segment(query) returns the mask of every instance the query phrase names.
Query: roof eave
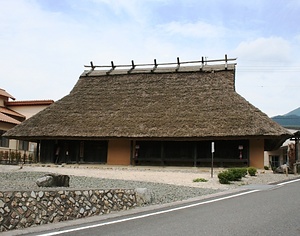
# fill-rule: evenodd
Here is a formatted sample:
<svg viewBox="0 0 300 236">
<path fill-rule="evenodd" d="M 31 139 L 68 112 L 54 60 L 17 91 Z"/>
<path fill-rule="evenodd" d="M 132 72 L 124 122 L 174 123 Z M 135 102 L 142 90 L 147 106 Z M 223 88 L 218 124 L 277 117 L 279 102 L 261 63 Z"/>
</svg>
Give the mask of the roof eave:
<svg viewBox="0 0 300 236">
<path fill-rule="evenodd" d="M 3 136 L 8 138 L 20 140 L 34 141 L 45 140 L 104 140 L 119 139 L 142 140 L 157 140 L 162 141 L 166 140 L 171 141 L 205 141 L 228 140 L 238 140 L 265 139 L 265 150 L 272 150 L 276 147 L 280 147 L 284 141 L 293 136 L 288 134 L 276 136 L 272 136 L 268 135 L 266 136 L 262 135 L 230 136 L 231 135 L 223 136 L 208 136 L 202 137 L 198 136 L 198 137 L 193 136 L 189 137 L 188 136 L 184 137 L 180 137 L 170 136 L 166 137 L 156 136 L 42 136 L 44 135 L 36 136 L 27 136 L 7 135 L 6 132 Z"/>
</svg>

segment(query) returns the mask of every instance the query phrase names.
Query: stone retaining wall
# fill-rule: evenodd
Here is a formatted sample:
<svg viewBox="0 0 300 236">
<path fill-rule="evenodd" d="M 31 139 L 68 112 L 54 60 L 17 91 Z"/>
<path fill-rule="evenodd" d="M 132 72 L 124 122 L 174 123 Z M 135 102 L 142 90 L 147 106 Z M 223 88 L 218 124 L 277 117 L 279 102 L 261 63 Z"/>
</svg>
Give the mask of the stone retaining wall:
<svg viewBox="0 0 300 236">
<path fill-rule="evenodd" d="M 106 214 L 113 211 L 127 210 L 136 206 L 137 204 L 135 190 L 113 189 L 109 190 L 66 190 L 52 191 L 48 190 L 32 191 L 0 191 L 0 232 L 14 229 L 18 229 L 32 226 L 80 218 L 88 216 Z"/>
</svg>

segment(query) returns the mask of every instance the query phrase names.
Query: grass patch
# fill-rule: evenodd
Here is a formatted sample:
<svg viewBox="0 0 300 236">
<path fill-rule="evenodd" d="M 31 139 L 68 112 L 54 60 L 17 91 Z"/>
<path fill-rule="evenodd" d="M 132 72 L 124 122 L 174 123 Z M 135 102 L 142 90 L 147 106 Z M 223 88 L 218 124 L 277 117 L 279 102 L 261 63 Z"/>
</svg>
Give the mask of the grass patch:
<svg viewBox="0 0 300 236">
<path fill-rule="evenodd" d="M 207 182 L 209 181 L 203 178 L 197 178 L 192 180 L 194 181 L 192 182 Z"/>
</svg>

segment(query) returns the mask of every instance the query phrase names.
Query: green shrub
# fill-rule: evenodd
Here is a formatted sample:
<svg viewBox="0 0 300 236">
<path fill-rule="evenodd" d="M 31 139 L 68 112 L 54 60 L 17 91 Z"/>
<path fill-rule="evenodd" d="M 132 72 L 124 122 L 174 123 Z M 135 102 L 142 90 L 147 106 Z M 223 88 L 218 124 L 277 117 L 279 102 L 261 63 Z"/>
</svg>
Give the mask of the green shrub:
<svg viewBox="0 0 300 236">
<path fill-rule="evenodd" d="M 246 167 L 242 168 L 237 168 L 240 173 L 241 176 L 244 177 L 246 176 L 248 172 Z"/>
<path fill-rule="evenodd" d="M 30 154 L 29 153 L 28 158 L 29 163 L 32 163 L 33 161 L 33 156 L 34 155 Z"/>
<path fill-rule="evenodd" d="M 16 163 L 19 163 L 21 160 L 21 152 L 16 152 Z"/>
<path fill-rule="evenodd" d="M 194 182 L 207 182 L 209 181 L 203 178 L 197 178 L 192 181 Z"/>
<path fill-rule="evenodd" d="M 241 181 L 241 179 L 247 175 L 248 171 L 248 169 L 246 168 L 230 168 L 230 169 L 223 171 L 218 174 L 219 182 L 222 184 L 230 184 L 230 181 Z"/>
<path fill-rule="evenodd" d="M 248 172 L 247 173 L 247 168 L 231 168 L 227 170 L 232 173 L 232 179 L 229 181 L 240 181 L 242 178 L 246 176 Z"/>
<path fill-rule="evenodd" d="M 249 175 L 251 176 L 255 176 L 257 172 L 257 169 L 254 167 L 249 167 L 248 170 Z"/>
<path fill-rule="evenodd" d="M 232 168 L 227 170 L 231 173 L 230 177 L 233 178 L 228 181 L 240 181 L 242 179 L 243 175 L 242 171 L 240 170 L 242 169 L 236 168 Z"/>
<path fill-rule="evenodd" d="M 222 184 L 230 184 L 230 180 L 231 182 L 232 180 L 234 177 L 233 178 L 233 173 L 230 171 L 226 170 L 224 171 L 223 171 L 218 174 L 219 182 Z"/>
<path fill-rule="evenodd" d="M 271 167 L 272 171 L 275 171 L 277 167 L 275 166 L 273 166 Z"/>
<path fill-rule="evenodd" d="M 264 170 L 269 170 L 269 167 L 268 166 L 264 166 Z"/>
<path fill-rule="evenodd" d="M 13 150 L 11 153 L 10 151 L 9 158 L 10 162 L 14 162 L 16 157 L 16 154 Z"/>
</svg>

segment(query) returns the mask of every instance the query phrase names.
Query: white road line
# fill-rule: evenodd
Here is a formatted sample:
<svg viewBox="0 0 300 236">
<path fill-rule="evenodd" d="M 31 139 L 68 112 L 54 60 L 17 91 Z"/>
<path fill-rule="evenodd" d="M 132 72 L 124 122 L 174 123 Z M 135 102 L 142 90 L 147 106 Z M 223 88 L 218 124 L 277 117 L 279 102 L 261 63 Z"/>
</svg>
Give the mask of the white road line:
<svg viewBox="0 0 300 236">
<path fill-rule="evenodd" d="M 296 179 L 289 181 L 277 184 L 278 186 L 282 186 L 287 184 L 300 181 L 300 179 Z"/>
<path fill-rule="evenodd" d="M 253 192 L 257 192 L 260 190 L 252 190 L 250 191 L 236 194 L 216 199 L 214 199 L 202 202 L 192 204 L 184 206 L 156 212 L 151 213 L 123 219 L 108 222 L 85 226 L 66 230 L 56 232 L 41 234 L 38 236 L 51 236 L 56 235 L 73 232 L 88 229 L 114 224 L 133 220 L 138 219 L 144 218 L 156 215 L 164 214 L 170 212 L 176 211 L 193 207 L 197 206 L 211 203 L 233 198 L 248 194 L 255 193 Z"/>
</svg>

